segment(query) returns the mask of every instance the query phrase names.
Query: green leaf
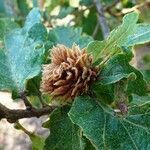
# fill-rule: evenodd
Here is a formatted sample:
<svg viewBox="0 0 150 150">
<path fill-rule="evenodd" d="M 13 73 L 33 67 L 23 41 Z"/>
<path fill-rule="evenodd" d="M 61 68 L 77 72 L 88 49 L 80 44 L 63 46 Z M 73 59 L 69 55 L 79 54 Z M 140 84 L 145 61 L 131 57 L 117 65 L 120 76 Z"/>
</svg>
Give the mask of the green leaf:
<svg viewBox="0 0 150 150">
<path fill-rule="evenodd" d="M 97 98 L 102 99 L 103 99 L 103 102 L 105 102 L 109 104 L 113 102 L 114 98 L 114 85 L 112 84 L 107 85 L 103 85 L 99 82 L 101 81 L 97 81 L 92 85 L 90 90 L 95 94 Z"/>
<path fill-rule="evenodd" d="M 4 18 L 0 18 L 0 41 L 3 41 L 4 40 L 4 36 L 10 31 L 13 29 L 18 28 L 18 25 L 14 22 L 10 20 L 12 19 Z"/>
<path fill-rule="evenodd" d="M 28 100 L 32 105 L 34 108 L 41 108 L 42 106 L 40 100 L 38 96 L 27 96 Z"/>
<path fill-rule="evenodd" d="M 48 149 L 55 150 L 84 150 L 85 145 L 83 139 L 82 140 L 82 135 L 80 130 L 76 125 L 72 124 L 72 123 L 67 114 L 69 110 L 67 107 L 63 107 L 65 108 L 60 108 L 56 110 L 51 114 L 49 123 L 48 123 L 50 131 L 50 134 L 46 140 L 45 145 L 45 150 L 50 150 Z"/>
<path fill-rule="evenodd" d="M 103 40 L 103 36 L 99 25 L 97 21 L 97 10 L 95 9 L 89 9 L 88 8 L 89 12 L 85 17 L 83 12 L 83 15 L 79 15 L 81 16 L 79 17 L 74 18 L 77 20 L 75 20 L 81 27 L 82 25 L 83 32 L 87 33 L 88 35 L 92 35 L 94 39 L 101 40 Z M 97 31 L 98 32 L 94 32 L 96 27 Z M 87 0 L 86 1 L 87 3 Z"/>
<path fill-rule="evenodd" d="M 19 92 L 20 92 L 26 89 L 25 88 L 27 80 L 32 78 L 39 74 L 41 70 L 41 63 L 42 63 L 45 51 L 44 47 L 44 43 L 46 40 L 47 36 L 47 32 L 44 26 L 42 25 L 39 10 L 36 8 L 31 11 L 27 17 L 27 19 L 23 28 L 17 29 L 10 32 L 9 32 L 5 38 L 5 51 L 4 49 L 0 49 L 0 79 L 0 90 L 5 90 Z"/>
<path fill-rule="evenodd" d="M 144 78 L 147 82 L 148 83 L 150 84 L 150 70 L 142 70 L 142 71 Z"/>
<path fill-rule="evenodd" d="M 50 40 L 56 44 L 64 44 L 65 46 L 72 47 L 73 43 L 76 43 L 77 44 L 82 48 L 86 47 L 88 43 L 92 41 L 92 38 L 91 37 L 86 35 L 82 35 L 82 30 L 81 28 L 67 27 L 57 27 L 55 28 L 51 30 L 50 29 L 49 36 L 49 40 Z"/>
<path fill-rule="evenodd" d="M 78 125 L 81 129 L 83 131 L 83 135 L 86 136 L 97 150 L 107 149 L 116 150 L 116 149 L 121 150 L 127 150 L 132 149 L 141 150 L 150 149 L 150 143 L 149 145 L 150 137 L 150 111 L 146 111 L 149 109 L 144 109 L 136 107 L 136 108 L 129 110 L 129 114 L 125 117 L 119 116 L 115 114 L 113 110 L 106 106 L 102 104 L 97 103 L 95 99 L 90 98 L 90 97 L 83 96 L 81 97 L 77 97 L 73 104 L 71 109 L 69 113 L 69 117 L 71 118 L 72 122 Z"/>
<path fill-rule="evenodd" d="M 95 150 L 94 146 L 93 146 L 89 140 L 86 141 L 86 146 L 84 150 Z"/>
<path fill-rule="evenodd" d="M 138 19 L 138 14 L 134 12 L 128 14 L 123 17 L 123 21 L 122 25 L 117 28 L 118 29 L 113 30 L 108 38 L 108 42 L 106 46 L 106 48 L 110 48 L 117 45 L 118 46 L 122 46 L 126 40 L 127 37 L 133 33 L 134 33 L 136 27 L 136 23 Z"/>
<path fill-rule="evenodd" d="M 20 11 L 22 15 L 27 15 L 29 11 L 29 7 L 27 3 L 27 0 L 21 1 L 23 0 L 17 0 L 17 4 Z"/>
<path fill-rule="evenodd" d="M 123 17 L 123 21 L 122 25 L 121 25 L 110 33 L 109 37 L 105 41 L 97 42 L 99 41 L 91 43 L 88 48 L 88 52 L 92 52 L 93 50 L 93 54 L 95 58 L 95 61 L 101 57 L 105 56 L 106 57 L 105 55 L 109 55 L 106 53 L 110 52 L 108 53 L 115 51 L 117 47 L 119 47 L 123 45 L 126 41 L 127 37 L 133 33 L 134 33 L 134 31 L 136 27 L 136 23 L 138 19 L 138 14 L 133 12 L 128 14 Z M 96 47 L 96 51 L 94 51 L 93 47 Z"/>
<path fill-rule="evenodd" d="M 134 34 L 130 35 L 127 40 L 124 44 L 126 46 L 132 46 L 140 44 L 144 44 L 145 43 L 150 42 L 150 24 L 137 24 L 136 27 L 136 31 L 135 29 Z"/>
<path fill-rule="evenodd" d="M 34 25 L 37 23 L 41 23 L 39 24 L 43 23 L 41 21 L 41 14 L 39 9 L 37 8 L 33 8 L 30 12 L 26 18 L 25 25 L 23 29 L 27 31 Z"/>
<path fill-rule="evenodd" d="M 38 0 L 32 0 L 33 6 L 34 7 L 38 7 L 39 5 L 39 4 Z"/>
<path fill-rule="evenodd" d="M 128 87 L 128 93 L 134 93 L 140 95 L 141 95 L 145 94 L 146 90 L 146 83 L 143 78 L 143 76 L 140 72 L 130 65 L 128 61 L 131 59 L 124 54 L 119 54 L 111 58 L 103 68 L 100 73 L 99 77 L 100 79 L 100 83 L 105 85 L 109 85 L 110 84 L 115 83 L 124 78 L 129 78 L 133 80 L 129 80 Z"/>
<path fill-rule="evenodd" d="M 0 0 L 0 5 L 1 3 L 0 8 L 0 14 L 5 13 L 5 9 L 4 2 L 3 0 Z"/>
<path fill-rule="evenodd" d="M 31 136 L 30 134 L 30 138 L 32 142 L 32 150 L 43 150 L 44 149 L 45 139 L 42 137 L 32 134 Z"/>
<path fill-rule="evenodd" d="M 97 57 L 101 51 L 101 49 L 102 51 L 105 46 L 106 42 L 104 41 L 94 41 L 90 43 L 89 44 L 87 48 L 87 52 L 92 54 L 94 60 L 96 60 Z"/>
<path fill-rule="evenodd" d="M 133 93 L 132 98 L 131 104 L 137 105 L 137 106 L 141 105 L 145 105 L 149 103 L 150 105 L 150 95 L 143 96 L 139 96 L 134 94 Z"/>
<path fill-rule="evenodd" d="M 80 5 L 88 6 L 93 4 L 93 1 L 91 0 L 80 0 Z"/>
<path fill-rule="evenodd" d="M 41 74 L 29 80 L 28 81 L 26 87 L 27 93 L 30 97 L 30 95 L 35 96 L 39 96 L 41 94 L 40 89 L 41 75 Z"/>
</svg>

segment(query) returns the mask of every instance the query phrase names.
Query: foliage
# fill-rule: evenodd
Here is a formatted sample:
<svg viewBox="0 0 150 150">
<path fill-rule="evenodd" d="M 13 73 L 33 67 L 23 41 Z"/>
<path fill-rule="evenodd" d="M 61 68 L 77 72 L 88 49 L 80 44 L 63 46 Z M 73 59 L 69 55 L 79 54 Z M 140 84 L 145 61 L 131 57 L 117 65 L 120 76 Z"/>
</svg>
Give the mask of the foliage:
<svg viewBox="0 0 150 150">
<path fill-rule="evenodd" d="M 47 139 L 46 138 L 45 149 L 48 150 L 49 150 L 50 147 L 53 150 L 57 149 L 68 150 L 70 149 L 75 150 L 84 150 L 85 146 L 85 145 L 84 141 L 82 137 L 82 133 L 79 127 L 73 124 L 72 123 L 67 114 L 69 110 L 68 108 L 61 108 L 56 110 L 51 114 L 48 127 L 50 129 L 51 133 Z"/>
<path fill-rule="evenodd" d="M 149 128 L 150 124 L 149 124 L 148 120 L 150 120 L 150 113 L 147 109 L 140 111 L 140 109 L 138 108 L 131 108 L 129 113 L 128 116 L 122 117 L 120 117 L 115 114 L 114 114 L 113 110 L 106 106 L 89 97 L 83 96 L 81 97 L 77 97 L 73 104 L 71 109 L 69 113 L 69 116 L 73 122 L 74 123 L 78 125 L 82 129 L 83 133 L 83 135 L 87 137 L 91 142 L 96 149 L 129 149 L 149 149 L 149 142 L 150 138 L 149 133 Z"/>
<path fill-rule="evenodd" d="M 50 95 L 44 95 L 40 92 L 40 88 L 42 65 L 50 62 L 49 53 L 52 47 L 58 44 L 62 44 L 70 48 L 75 43 L 82 48 L 86 48 L 87 52 L 93 56 L 93 66 L 100 68 L 96 81 L 91 84 L 88 92 L 76 97 L 71 104 L 60 105 L 50 114 L 48 110 L 49 120 L 42 125 L 50 130 L 50 134 L 45 140 L 43 137 L 33 134 L 29 134 L 22 128 L 25 133 L 28 134 L 33 144 L 33 149 L 58 150 L 85 150 L 118 149 L 122 150 L 135 149 L 150 149 L 150 108 L 150 92 L 149 88 L 150 84 L 150 71 L 149 67 L 140 71 L 132 65 L 131 61 L 134 56 L 133 51 L 136 45 L 144 44 L 150 42 L 150 24 L 139 22 L 139 15 L 136 11 L 126 14 L 122 19 L 122 24 L 113 29 L 107 39 L 102 39 L 101 32 L 102 29 L 98 26 L 97 35 L 91 36 L 94 29 L 87 20 L 91 20 L 93 22 L 97 22 L 91 16 L 97 19 L 93 14 L 97 11 L 90 0 L 87 1 L 83 0 L 75 2 L 71 0 L 57 1 L 52 0 L 50 5 L 48 5 L 42 14 L 38 8 L 34 8 L 29 12 L 30 8 L 27 1 L 23 2 L 16 0 L 19 16 L 23 16 L 30 12 L 25 19 L 16 19 L 14 14 L 14 20 L 3 17 L 0 20 L 0 91 L 7 91 L 12 92 L 14 100 L 23 96 L 19 93 L 26 92 L 29 100 L 32 101 L 32 105 L 36 107 L 46 107 L 44 103 L 49 103 L 49 107 L 53 106 L 52 100 Z M 76 17 L 73 18 L 75 25 L 72 27 L 68 22 L 67 26 L 57 26 L 52 20 L 62 19 L 68 16 L 69 12 Z M 57 5 L 61 5 L 58 15 L 52 15 L 51 13 Z M 79 10 L 79 6 L 84 6 L 89 9 L 89 13 L 86 17 L 86 10 Z M 113 3 L 112 1 L 102 1 L 107 7 Z M 120 5 L 133 6 L 133 2 L 125 2 Z M 5 9 L 1 5 L 0 10 L 6 16 Z M 149 57 L 143 60 L 149 65 Z M 116 14 L 117 8 L 112 11 Z M 118 25 L 121 19 L 117 19 Z M 34 107 L 30 111 L 34 113 Z M 3 112 L 0 106 L 0 113 Z M 38 5 L 35 0 L 34 5 Z"/>
<path fill-rule="evenodd" d="M 0 51 L 1 65 L 1 73 L 0 80 L 1 78 L 0 85 L 0 89 L 3 90 L 13 91 L 20 92 L 24 91 L 25 89 L 26 80 L 30 79 L 39 74 L 39 73 L 41 69 L 41 65 L 45 49 L 44 48 L 44 43 L 46 40 L 47 36 L 47 32 L 45 28 L 41 23 L 40 18 L 40 14 L 39 10 L 35 9 L 28 15 L 28 16 L 24 27 L 19 29 L 14 30 L 7 34 L 4 41 L 5 49 L 1 49 Z M 33 16 L 37 16 L 36 18 Z"/>
</svg>

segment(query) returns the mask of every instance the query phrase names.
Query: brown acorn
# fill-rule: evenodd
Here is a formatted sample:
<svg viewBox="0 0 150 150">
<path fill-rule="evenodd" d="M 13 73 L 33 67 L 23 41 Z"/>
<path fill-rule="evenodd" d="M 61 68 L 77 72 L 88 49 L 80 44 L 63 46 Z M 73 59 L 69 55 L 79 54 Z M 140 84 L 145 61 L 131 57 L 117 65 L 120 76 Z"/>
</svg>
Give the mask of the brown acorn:
<svg viewBox="0 0 150 150">
<path fill-rule="evenodd" d="M 92 56 L 88 54 L 87 53 L 85 49 L 80 50 L 79 46 L 78 46 L 74 44 L 71 49 L 62 45 L 59 44 L 51 50 L 51 63 L 49 64 L 43 65 L 43 69 L 41 87 L 41 92 L 46 94 L 50 94 L 53 98 L 59 97 L 66 101 L 69 100 L 73 100 L 74 97 L 88 91 L 90 85 L 96 78 L 98 70 L 94 67 L 92 67 Z"/>
</svg>

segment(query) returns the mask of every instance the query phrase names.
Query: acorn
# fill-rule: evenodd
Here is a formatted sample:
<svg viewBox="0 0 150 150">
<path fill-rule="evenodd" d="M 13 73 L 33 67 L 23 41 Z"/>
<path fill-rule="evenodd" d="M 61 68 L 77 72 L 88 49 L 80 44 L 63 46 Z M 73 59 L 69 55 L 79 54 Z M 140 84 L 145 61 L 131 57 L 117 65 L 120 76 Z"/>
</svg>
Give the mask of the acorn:
<svg viewBox="0 0 150 150">
<path fill-rule="evenodd" d="M 52 48 L 50 56 L 51 58 L 51 63 L 49 64 L 43 65 L 42 77 L 41 88 L 41 92 L 45 94 L 50 94 L 53 98 L 53 99 L 58 97 L 64 100 L 65 101 L 71 101 L 77 96 L 87 92 L 92 82 L 95 81 L 97 76 L 98 70 L 97 68 L 92 66 L 93 60 L 93 56 L 87 53 L 85 48 L 81 50 L 80 49 L 76 44 L 73 44 L 72 48 L 69 48 L 63 45 L 58 44 L 57 46 Z"/>
</svg>

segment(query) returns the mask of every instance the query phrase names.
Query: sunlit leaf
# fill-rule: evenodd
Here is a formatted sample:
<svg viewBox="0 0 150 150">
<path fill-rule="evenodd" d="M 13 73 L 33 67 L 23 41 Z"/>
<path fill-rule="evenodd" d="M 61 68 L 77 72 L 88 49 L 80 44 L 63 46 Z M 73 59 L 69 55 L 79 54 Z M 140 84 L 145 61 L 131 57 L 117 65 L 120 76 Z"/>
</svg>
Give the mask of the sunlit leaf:
<svg viewBox="0 0 150 150">
<path fill-rule="evenodd" d="M 130 35 L 127 39 L 127 41 L 123 44 L 126 46 L 132 46 L 140 44 L 142 44 L 150 42 L 150 24 L 137 24 L 136 27 L 136 31 L 135 29 L 134 34 Z"/>
<path fill-rule="evenodd" d="M 135 93 L 141 95 L 145 94 L 146 90 L 146 83 L 144 79 L 143 80 L 143 76 L 139 71 L 129 64 L 130 57 L 126 57 L 128 56 L 124 54 L 118 54 L 108 61 L 101 71 L 99 76 L 100 80 L 99 82 L 102 84 L 106 85 L 110 84 L 115 83 L 124 78 L 133 78 L 131 79 L 133 80 L 129 81 L 128 90 L 129 93 Z"/>
<path fill-rule="evenodd" d="M 136 27 L 136 23 L 138 19 L 138 14 L 133 12 L 128 14 L 123 17 L 123 21 L 122 25 L 119 26 L 111 32 L 107 40 L 106 38 L 106 41 L 96 42 L 91 43 L 88 48 L 88 52 L 92 52 L 95 57 L 94 61 L 95 60 L 96 62 L 96 60 L 104 55 L 104 58 L 106 53 L 108 56 L 108 53 L 115 51 L 117 48 L 118 47 L 122 46 L 126 41 L 126 40 L 130 34 L 131 36 L 133 32 L 134 34 L 134 31 Z M 96 51 L 94 51 L 93 47 L 96 47 Z"/>
<path fill-rule="evenodd" d="M 27 17 L 27 19 L 23 28 L 18 28 L 20 29 L 13 30 L 6 35 L 5 40 L 5 49 L 1 49 L 0 52 L 0 90 L 4 90 L 21 92 L 21 91 L 25 90 L 26 83 L 28 79 L 30 79 L 39 74 L 41 70 L 41 64 L 43 60 L 45 50 L 44 46 L 44 42 L 46 41 L 47 36 L 47 32 L 45 28 L 42 24 L 41 22 L 41 18 L 39 10 L 36 8 L 34 8 Z"/>
<path fill-rule="evenodd" d="M 117 149 L 122 150 L 137 149 L 135 150 L 142 149 L 149 149 L 150 147 L 149 140 L 150 142 L 150 111 L 147 109 L 138 108 L 130 109 L 128 115 L 123 117 L 121 116 L 115 115 L 115 114 L 112 109 L 102 104 L 97 103 L 96 100 L 89 97 L 83 96 L 84 97 L 79 97 L 75 100 L 69 113 L 69 117 L 71 118 L 72 122 L 76 124 L 82 129 L 83 133 L 91 142 L 95 148 L 95 149 L 99 150 L 106 149 L 116 150 Z"/>
</svg>

